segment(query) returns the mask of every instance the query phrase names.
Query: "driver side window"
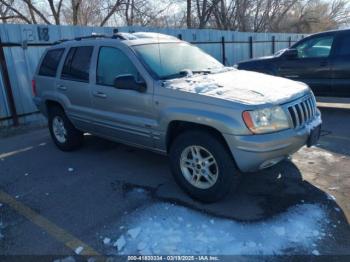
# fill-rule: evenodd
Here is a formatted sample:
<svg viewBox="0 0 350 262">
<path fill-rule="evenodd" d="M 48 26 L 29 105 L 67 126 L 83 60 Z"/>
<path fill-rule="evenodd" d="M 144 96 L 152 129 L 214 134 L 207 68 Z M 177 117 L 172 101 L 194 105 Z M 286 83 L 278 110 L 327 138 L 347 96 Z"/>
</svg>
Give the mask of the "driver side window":
<svg viewBox="0 0 350 262">
<path fill-rule="evenodd" d="M 136 79 L 138 76 L 138 72 L 136 68 L 127 56 L 120 50 L 116 48 L 110 47 L 101 47 L 99 52 L 97 68 L 96 77 L 96 84 L 112 86 L 114 85 L 114 81 L 117 76 L 124 75 L 133 75 Z"/>
<path fill-rule="evenodd" d="M 295 48 L 298 50 L 298 58 L 318 58 L 322 57 L 327 58 L 330 54 L 334 38 L 334 36 L 320 36 L 322 37 L 318 37 L 310 39 L 302 43 Z"/>
</svg>

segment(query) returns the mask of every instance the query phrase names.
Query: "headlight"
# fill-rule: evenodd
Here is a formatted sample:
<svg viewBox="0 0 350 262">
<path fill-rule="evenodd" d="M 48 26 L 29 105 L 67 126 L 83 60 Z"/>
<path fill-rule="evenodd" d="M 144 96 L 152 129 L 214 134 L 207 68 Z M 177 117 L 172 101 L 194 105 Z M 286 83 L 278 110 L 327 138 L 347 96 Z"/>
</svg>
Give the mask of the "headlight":
<svg viewBox="0 0 350 262">
<path fill-rule="evenodd" d="M 275 107 L 269 108 L 251 111 L 243 111 L 243 119 L 247 127 L 254 133 L 260 134 L 263 133 L 268 133 L 290 128 L 288 118 L 285 112 L 279 105 Z"/>
</svg>

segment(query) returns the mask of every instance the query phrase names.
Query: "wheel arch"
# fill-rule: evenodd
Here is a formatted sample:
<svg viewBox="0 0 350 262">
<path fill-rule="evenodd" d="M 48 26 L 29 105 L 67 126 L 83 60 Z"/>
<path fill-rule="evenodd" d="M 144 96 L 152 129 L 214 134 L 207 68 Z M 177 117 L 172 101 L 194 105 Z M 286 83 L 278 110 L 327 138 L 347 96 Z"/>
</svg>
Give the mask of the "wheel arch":
<svg viewBox="0 0 350 262">
<path fill-rule="evenodd" d="M 229 151 L 229 149 L 228 145 L 224 137 L 221 132 L 217 129 L 211 126 L 187 121 L 179 120 L 172 120 L 168 125 L 166 133 L 166 149 L 168 153 L 170 151 L 169 150 L 174 140 L 181 134 L 188 131 L 196 130 L 206 132 L 214 136 L 220 140 Z"/>
<path fill-rule="evenodd" d="M 51 109 L 51 108 L 56 107 L 58 107 L 62 109 L 63 111 L 64 109 L 63 105 L 59 102 L 55 100 L 51 99 L 47 99 L 46 101 L 45 99 L 45 107 L 47 115 L 48 115 Z"/>
</svg>

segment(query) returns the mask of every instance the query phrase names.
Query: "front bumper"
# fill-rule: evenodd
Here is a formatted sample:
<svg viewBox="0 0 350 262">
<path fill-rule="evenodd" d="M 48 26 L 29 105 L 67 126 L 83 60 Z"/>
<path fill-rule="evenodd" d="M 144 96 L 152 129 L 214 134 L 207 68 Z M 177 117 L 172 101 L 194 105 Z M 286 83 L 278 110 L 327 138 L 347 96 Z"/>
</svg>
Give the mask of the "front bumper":
<svg viewBox="0 0 350 262">
<path fill-rule="evenodd" d="M 224 137 L 227 143 L 239 169 L 243 172 L 253 172 L 273 165 L 299 150 L 302 146 L 306 145 L 309 136 L 312 129 L 322 123 L 321 116 L 318 112 L 312 121 L 296 129 L 290 129 L 274 133 L 257 135 L 248 135 L 240 136 L 224 134 Z"/>
</svg>

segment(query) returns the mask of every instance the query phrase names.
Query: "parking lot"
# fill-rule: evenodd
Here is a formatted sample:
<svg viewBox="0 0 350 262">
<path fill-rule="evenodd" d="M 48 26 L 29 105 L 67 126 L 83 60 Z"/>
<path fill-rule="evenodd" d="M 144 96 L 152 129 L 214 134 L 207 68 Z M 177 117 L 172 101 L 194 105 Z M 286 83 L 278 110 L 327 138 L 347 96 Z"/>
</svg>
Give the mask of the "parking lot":
<svg viewBox="0 0 350 262">
<path fill-rule="evenodd" d="M 166 157 L 108 141 L 89 135 L 85 136 L 85 146 L 78 151 L 67 153 L 59 151 L 53 144 L 45 127 L 0 138 L 0 255 L 61 255 L 65 257 L 80 254 L 89 256 L 119 254 L 231 254 L 235 255 L 250 254 L 271 254 L 350 255 L 350 132 L 350 109 L 322 107 L 324 126 L 318 147 L 304 148 L 287 160 L 272 168 L 256 173 L 242 175 L 239 189 L 224 200 L 214 204 L 204 205 L 189 199 L 174 182 L 169 170 Z"/>
</svg>

